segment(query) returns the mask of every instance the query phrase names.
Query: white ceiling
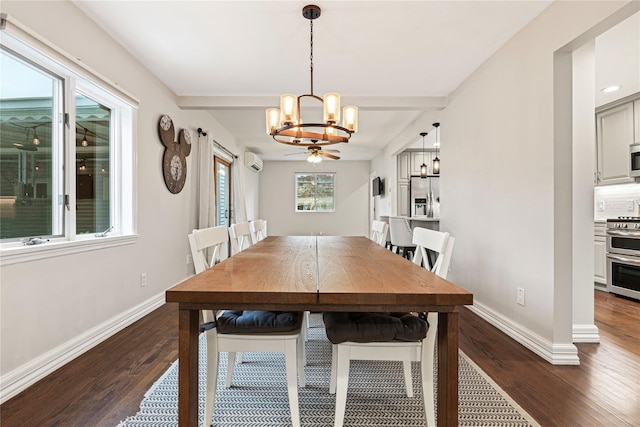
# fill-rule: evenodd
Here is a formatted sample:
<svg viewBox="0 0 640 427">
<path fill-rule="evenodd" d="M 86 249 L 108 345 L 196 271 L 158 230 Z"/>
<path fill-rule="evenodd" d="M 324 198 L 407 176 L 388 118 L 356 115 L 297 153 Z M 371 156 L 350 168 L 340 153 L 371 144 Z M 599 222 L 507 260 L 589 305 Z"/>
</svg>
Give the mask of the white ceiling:
<svg viewBox="0 0 640 427">
<path fill-rule="evenodd" d="M 348 144 L 340 144 L 341 157 L 346 160 L 372 159 L 390 141 L 425 111 L 442 108 L 447 96 L 502 45 L 551 4 L 550 0 L 519 1 L 324 1 L 314 3 L 322 8 L 322 15 L 314 21 L 314 93 L 320 96 L 329 91 L 342 94 L 342 105 L 359 105 L 359 130 Z M 309 21 L 301 16 L 305 1 L 74 1 L 84 12 L 135 56 L 179 97 L 183 108 L 211 109 L 215 117 L 239 142 L 265 159 L 304 160 L 304 156 L 282 156 L 300 149 L 276 143 L 265 132 L 265 107 L 278 107 L 280 93 L 300 94 L 310 93 L 309 52 Z"/>
</svg>

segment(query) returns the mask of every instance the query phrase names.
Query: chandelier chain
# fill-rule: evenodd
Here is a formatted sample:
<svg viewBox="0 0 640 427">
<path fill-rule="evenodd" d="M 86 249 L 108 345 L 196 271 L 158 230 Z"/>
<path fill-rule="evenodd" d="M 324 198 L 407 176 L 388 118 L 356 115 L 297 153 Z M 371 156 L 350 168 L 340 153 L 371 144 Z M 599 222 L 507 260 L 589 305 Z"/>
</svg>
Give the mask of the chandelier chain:
<svg viewBox="0 0 640 427">
<path fill-rule="evenodd" d="M 310 20 L 310 71 L 311 95 L 315 94 L 314 93 L 313 70 L 313 20 Z"/>
</svg>

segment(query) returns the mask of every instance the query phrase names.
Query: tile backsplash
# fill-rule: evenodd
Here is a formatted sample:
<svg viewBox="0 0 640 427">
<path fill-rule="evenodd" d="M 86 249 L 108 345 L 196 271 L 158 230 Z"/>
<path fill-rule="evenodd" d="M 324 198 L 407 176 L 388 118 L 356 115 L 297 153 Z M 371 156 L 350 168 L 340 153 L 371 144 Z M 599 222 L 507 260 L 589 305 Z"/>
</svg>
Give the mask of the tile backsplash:
<svg viewBox="0 0 640 427">
<path fill-rule="evenodd" d="M 594 220 L 598 221 L 621 216 L 640 216 L 640 184 L 625 184 L 623 185 L 612 185 L 595 187 L 594 192 Z"/>
</svg>

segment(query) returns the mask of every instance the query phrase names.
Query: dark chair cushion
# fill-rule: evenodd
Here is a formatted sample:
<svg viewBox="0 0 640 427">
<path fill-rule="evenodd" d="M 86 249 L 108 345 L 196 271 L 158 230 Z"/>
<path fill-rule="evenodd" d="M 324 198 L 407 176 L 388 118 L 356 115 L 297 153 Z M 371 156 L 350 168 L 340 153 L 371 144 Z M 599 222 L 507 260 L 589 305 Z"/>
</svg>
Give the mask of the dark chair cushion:
<svg viewBox="0 0 640 427">
<path fill-rule="evenodd" d="M 289 332 L 300 329 L 303 319 L 303 312 L 252 311 L 246 310 L 226 310 L 217 320 L 217 325 L 218 333 L 225 334 L 240 334 Z"/>
<path fill-rule="evenodd" d="M 337 344 L 348 341 L 361 343 L 372 342 L 407 341 L 417 341 L 425 339 L 429 324 L 424 320 L 410 313 L 346 312 L 324 312 L 323 316 L 327 337 L 333 344 Z"/>
</svg>

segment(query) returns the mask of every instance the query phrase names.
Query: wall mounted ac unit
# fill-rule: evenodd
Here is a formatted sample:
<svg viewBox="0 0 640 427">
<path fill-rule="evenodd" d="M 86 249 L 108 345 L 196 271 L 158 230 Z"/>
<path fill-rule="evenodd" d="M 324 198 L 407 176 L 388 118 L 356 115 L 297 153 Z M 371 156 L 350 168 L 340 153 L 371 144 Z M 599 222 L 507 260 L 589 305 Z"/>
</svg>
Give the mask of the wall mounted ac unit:
<svg viewBox="0 0 640 427">
<path fill-rule="evenodd" d="M 263 166 L 263 162 L 255 153 L 249 152 L 245 152 L 244 158 L 244 162 L 246 166 L 256 172 L 258 172 L 262 170 Z"/>
</svg>

